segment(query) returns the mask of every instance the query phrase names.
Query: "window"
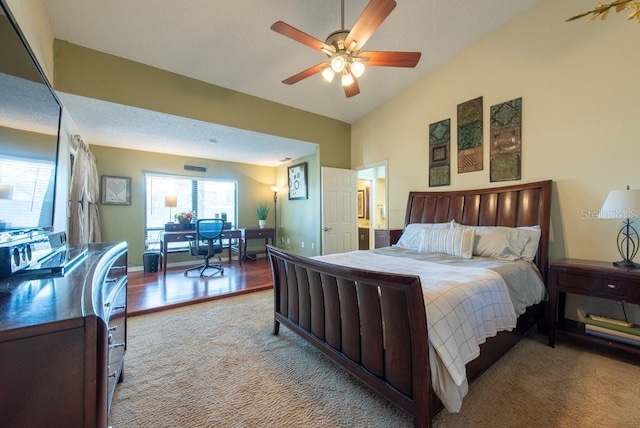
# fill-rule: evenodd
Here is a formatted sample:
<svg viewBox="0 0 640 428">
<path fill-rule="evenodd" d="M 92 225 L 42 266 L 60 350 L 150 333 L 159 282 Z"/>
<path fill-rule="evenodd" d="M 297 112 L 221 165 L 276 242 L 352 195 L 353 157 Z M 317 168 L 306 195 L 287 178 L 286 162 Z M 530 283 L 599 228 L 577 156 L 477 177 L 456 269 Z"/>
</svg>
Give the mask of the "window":
<svg viewBox="0 0 640 428">
<path fill-rule="evenodd" d="M 196 178 L 146 173 L 145 178 L 145 244 L 148 249 L 159 249 L 160 236 L 164 229 L 165 223 L 174 221 L 174 214 L 191 211 L 195 213 L 196 218 L 212 218 L 223 213 L 227 214 L 227 222 L 231 223 L 232 227 L 237 224 L 237 183 L 233 181 Z M 165 196 L 177 196 L 177 204 L 175 208 L 165 207 Z"/>
<path fill-rule="evenodd" d="M 0 231 L 11 229 L 16 229 L 42 227 L 50 227 L 53 223 L 54 185 L 55 164 L 53 162 L 25 157 L 12 157 L 2 155 L 0 159 Z"/>
</svg>

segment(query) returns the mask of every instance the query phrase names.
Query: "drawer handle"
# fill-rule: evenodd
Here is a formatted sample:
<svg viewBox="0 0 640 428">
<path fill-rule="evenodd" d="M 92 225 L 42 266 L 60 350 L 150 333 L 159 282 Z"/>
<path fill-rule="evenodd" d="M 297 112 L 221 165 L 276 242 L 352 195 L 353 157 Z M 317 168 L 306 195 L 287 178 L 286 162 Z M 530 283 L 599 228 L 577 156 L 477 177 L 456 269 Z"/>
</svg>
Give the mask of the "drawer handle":
<svg viewBox="0 0 640 428">
<path fill-rule="evenodd" d="M 112 349 L 120 347 L 124 347 L 125 345 L 125 343 L 123 342 L 119 343 L 116 343 L 109 346 L 110 349 Z"/>
<path fill-rule="evenodd" d="M 116 378 L 118 374 L 117 372 L 117 371 L 110 374 L 109 375 L 108 377 L 112 378 Z"/>
<path fill-rule="evenodd" d="M 110 332 L 114 332 L 117 331 L 118 325 L 113 326 L 109 327 L 108 331 Z"/>
<path fill-rule="evenodd" d="M 611 289 L 615 289 L 618 287 L 614 284 L 607 284 L 607 287 Z"/>
<path fill-rule="evenodd" d="M 117 282 L 118 278 L 108 278 L 103 282 L 108 283 L 113 283 Z"/>
</svg>

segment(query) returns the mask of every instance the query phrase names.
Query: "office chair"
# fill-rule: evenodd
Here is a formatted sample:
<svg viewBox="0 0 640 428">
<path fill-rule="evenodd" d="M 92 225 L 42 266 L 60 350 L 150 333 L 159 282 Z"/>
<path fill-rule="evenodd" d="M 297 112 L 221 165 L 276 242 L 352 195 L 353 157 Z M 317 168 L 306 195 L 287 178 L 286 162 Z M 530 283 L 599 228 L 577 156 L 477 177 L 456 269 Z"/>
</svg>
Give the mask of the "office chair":
<svg viewBox="0 0 640 428">
<path fill-rule="evenodd" d="M 204 277 L 206 269 L 215 269 L 215 272 L 205 276 L 214 275 L 217 273 L 223 274 L 224 270 L 220 264 L 210 264 L 209 259 L 217 254 L 221 254 L 223 250 L 221 237 L 223 229 L 224 221 L 220 219 L 199 219 L 196 223 L 195 236 L 189 234 L 187 237 L 189 241 L 189 250 L 191 255 L 204 257 L 205 262 L 203 265 L 193 268 L 187 269 L 184 274 L 186 277 L 190 271 L 199 271 L 200 277 Z M 220 261 L 220 256 L 217 257 Z"/>
</svg>

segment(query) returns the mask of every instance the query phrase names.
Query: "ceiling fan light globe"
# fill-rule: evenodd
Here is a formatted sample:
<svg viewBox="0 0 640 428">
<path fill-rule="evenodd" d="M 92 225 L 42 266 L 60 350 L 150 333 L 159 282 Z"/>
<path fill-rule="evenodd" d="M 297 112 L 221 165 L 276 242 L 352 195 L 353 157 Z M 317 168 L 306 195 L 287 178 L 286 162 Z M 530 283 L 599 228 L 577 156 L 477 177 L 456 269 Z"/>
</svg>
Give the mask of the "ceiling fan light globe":
<svg viewBox="0 0 640 428">
<path fill-rule="evenodd" d="M 324 79 L 327 83 L 331 83 L 335 75 L 334 71 L 329 67 L 328 67 L 323 70 L 322 75 Z"/>
<path fill-rule="evenodd" d="M 349 86 L 354 83 L 354 79 L 350 72 L 346 72 L 342 74 L 342 78 L 341 83 L 343 87 Z"/>
<path fill-rule="evenodd" d="M 336 73 L 341 73 L 345 68 L 347 64 L 346 60 L 345 59 L 342 55 L 335 55 L 331 60 L 331 69 Z"/>
<path fill-rule="evenodd" d="M 365 65 L 361 62 L 357 61 L 354 61 L 350 66 L 350 70 L 353 75 L 357 78 L 361 77 L 365 69 Z"/>
</svg>

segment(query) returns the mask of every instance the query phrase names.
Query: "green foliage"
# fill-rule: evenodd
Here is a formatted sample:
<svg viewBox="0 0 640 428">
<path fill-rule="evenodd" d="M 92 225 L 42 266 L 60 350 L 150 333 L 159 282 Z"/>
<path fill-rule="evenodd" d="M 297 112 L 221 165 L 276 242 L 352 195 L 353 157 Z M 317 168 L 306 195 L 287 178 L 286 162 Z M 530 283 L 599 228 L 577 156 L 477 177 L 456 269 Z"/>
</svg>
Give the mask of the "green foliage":
<svg viewBox="0 0 640 428">
<path fill-rule="evenodd" d="M 269 212 L 270 210 L 270 206 L 268 203 L 264 202 L 260 202 L 257 206 L 257 212 L 259 221 L 260 220 L 266 220 Z"/>
</svg>

